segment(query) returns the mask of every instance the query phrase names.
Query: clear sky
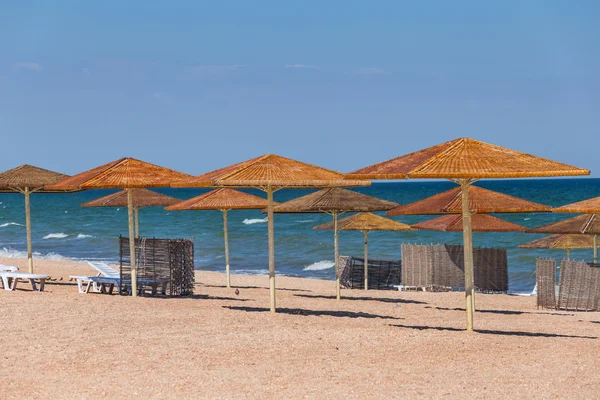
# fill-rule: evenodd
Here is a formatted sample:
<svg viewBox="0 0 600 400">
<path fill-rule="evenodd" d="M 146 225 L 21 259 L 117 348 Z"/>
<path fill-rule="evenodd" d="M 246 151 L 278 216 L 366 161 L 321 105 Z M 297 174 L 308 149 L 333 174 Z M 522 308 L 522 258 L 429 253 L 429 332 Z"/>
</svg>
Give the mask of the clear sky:
<svg viewBox="0 0 600 400">
<path fill-rule="evenodd" d="M 600 176 L 598 151 L 600 119 L 600 0 L 459 1 L 322 1 L 227 1 L 0 1 L 0 171 L 25 163 L 73 174 L 127 155 L 196 175 L 266 153 L 274 153 L 346 172 L 455 138 L 466 136 L 591 169 L 593 176 Z"/>
</svg>

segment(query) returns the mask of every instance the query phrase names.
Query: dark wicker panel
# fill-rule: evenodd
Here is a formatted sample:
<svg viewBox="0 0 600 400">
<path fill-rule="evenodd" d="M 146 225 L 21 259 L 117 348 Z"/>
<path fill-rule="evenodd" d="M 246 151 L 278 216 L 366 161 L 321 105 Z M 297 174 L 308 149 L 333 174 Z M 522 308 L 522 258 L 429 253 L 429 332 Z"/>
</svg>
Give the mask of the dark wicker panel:
<svg viewBox="0 0 600 400">
<path fill-rule="evenodd" d="M 594 311 L 598 310 L 599 299 L 600 295 L 600 264 L 589 264 L 585 262 L 562 260 L 561 266 L 559 299 L 557 305 L 559 309 L 582 311 Z"/>
<path fill-rule="evenodd" d="M 537 301 L 537 306 L 543 308 L 556 309 L 556 261 L 553 259 L 537 259 L 536 264 Z"/>
<path fill-rule="evenodd" d="M 368 259 L 369 289 L 376 290 L 397 290 L 396 286 L 401 283 L 401 268 L 400 261 L 396 261 Z M 340 282 L 342 287 L 352 289 L 364 289 L 364 258 L 340 256 L 338 261 L 340 269 Z"/>
</svg>

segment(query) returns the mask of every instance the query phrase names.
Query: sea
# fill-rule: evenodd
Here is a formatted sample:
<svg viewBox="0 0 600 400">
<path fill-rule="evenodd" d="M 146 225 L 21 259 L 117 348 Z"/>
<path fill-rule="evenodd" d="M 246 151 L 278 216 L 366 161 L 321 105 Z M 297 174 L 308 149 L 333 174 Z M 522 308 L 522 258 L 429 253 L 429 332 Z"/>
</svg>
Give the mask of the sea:
<svg viewBox="0 0 600 400">
<path fill-rule="evenodd" d="M 32 236 L 34 255 L 36 259 L 119 262 L 118 237 L 128 234 L 127 207 L 82 208 L 80 204 L 115 192 L 115 190 L 92 190 L 73 193 L 35 193 L 31 197 Z M 331 221 L 332 217 L 326 214 L 276 214 L 274 218 L 275 230 L 275 261 L 277 274 L 296 277 L 305 277 L 334 280 L 333 231 L 312 230 L 314 226 Z M 150 207 L 139 210 L 140 235 L 144 237 L 193 239 L 195 248 L 195 267 L 199 270 L 225 272 L 222 212 L 218 211 L 167 211 L 159 207 Z M 228 212 L 231 268 L 233 274 L 268 275 L 267 218 L 260 210 L 236 210 Z M 551 179 L 484 180 L 476 184 L 482 187 L 552 206 L 558 206 L 594 197 L 600 196 L 600 179 L 589 178 L 569 179 Z M 565 250 L 535 249 L 518 249 L 518 245 L 539 238 L 545 235 L 516 233 L 474 233 L 474 246 L 506 248 L 508 253 L 509 277 L 509 289 L 516 292 L 529 292 L 535 286 L 535 263 L 537 257 L 565 258 Z M 0 193 L 0 257 L 26 257 L 26 245 L 24 196 L 17 193 Z M 369 257 L 375 259 L 401 259 L 401 243 L 434 244 L 462 244 L 462 234 L 430 231 L 410 231 L 406 232 L 370 232 L 369 237 Z M 372 186 L 352 189 L 365 194 L 403 204 L 407 204 L 455 187 L 454 183 L 447 181 L 409 181 L 396 182 L 374 182 Z M 527 227 L 534 227 L 574 216 L 566 213 L 525 213 L 521 214 L 502 214 L 497 216 Z M 363 236 L 361 232 L 341 231 L 340 236 L 340 254 L 361 257 L 363 253 Z M 205 193 L 207 189 L 157 189 L 157 191 L 183 200 Z M 280 190 L 274 194 L 274 201 L 284 202 L 312 192 L 312 190 Z M 401 216 L 393 218 L 411 225 L 436 216 Z M 582 249 L 572 251 L 572 259 L 591 260 L 592 250 Z M 264 193 L 257 190 L 242 190 L 263 197 Z"/>
</svg>

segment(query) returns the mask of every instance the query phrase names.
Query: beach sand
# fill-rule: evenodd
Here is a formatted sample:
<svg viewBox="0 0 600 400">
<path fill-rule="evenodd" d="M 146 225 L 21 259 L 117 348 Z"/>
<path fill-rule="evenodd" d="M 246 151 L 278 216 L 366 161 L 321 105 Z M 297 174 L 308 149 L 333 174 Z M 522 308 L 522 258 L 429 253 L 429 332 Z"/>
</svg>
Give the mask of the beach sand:
<svg viewBox="0 0 600 400">
<path fill-rule="evenodd" d="M 384 291 L 343 291 L 346 300 L 335 301 L 333 281 L 277 277 L 278 314 L 269 314 L 268 278 L 263 276 L 232 276 L 232 281 L 239 289 L 239 295 L 223 286 L 223 274 L 198 271 L 194 298 L 167 299 L 122 297 L 117 295 L 79 294 L 75 282 L 69 282 L 68 276 L 96 273 L 85 264 L 36 260 L 36 271 L 64 280 L 47 284 L 45 293 L 32 292 L 29 284 L 22 284 L 17 292 L 0 291 L 0 308 L 2 314 L 0 399 L 13 398 L 289 398 L 560 398 L 587 399 L 600 397 L 600 313 L 549 311 L 537 310 L 534 297 L 499 295 L 476 295 L 475 333 L 465 333 L 464 294 Z M 26 260 L 0 258 L 0 264 L 17 265 L 26 271 Z"/>
</svg>

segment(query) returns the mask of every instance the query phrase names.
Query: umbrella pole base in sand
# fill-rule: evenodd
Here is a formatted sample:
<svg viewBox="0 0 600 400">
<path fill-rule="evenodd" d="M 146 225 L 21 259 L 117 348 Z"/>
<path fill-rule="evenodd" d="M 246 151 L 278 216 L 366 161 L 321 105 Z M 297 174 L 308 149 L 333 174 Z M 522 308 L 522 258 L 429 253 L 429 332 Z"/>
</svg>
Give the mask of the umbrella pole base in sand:
<svg viewBox="0 0 600 400">
<path fill-rule="evenodd" d="M 30 205 L 30 197 L 31 191 L 29 187 L 26 187 L 22 193 L 25 195 L 26 222 L 26 229 L 27 249 L 28 269 L 29 273 L 33 273 L 33 268 L 32 247 L 31 228 Z"/>
<path fill-rule="evenodd" d="M 137 298 L 137 276 L 136 265 L 135 242 L 135 235 L 133 201 L 133 195 L 131 189 L 127 189 L 128 207 L 128 216 L 129 234 L 130 254 L 131 276 L 131 282 L 132 296 Z"/>
<path fill-rule="evenodd" d="M 364 230 L 364 283 L 364 290 L 368 290 L 368 232 Z"/>
<path fill-rule="evenodd" d="M 338 235 L 339 237 L 338 224 L 338 213 L 333 211 L 334 227 L 334 265 L 336 277 L 336 299 L 341 300 L 340 274 L 338 262 L 339 254 Z"/>
<path fill-rule="evenodd" d="M 275 273 L 274 252 L 274 218 L 273 189 L 270 185 L 267 189 L 268 211 L 268 229 L 269 273 L 270 301 L 270 312 L 275 313 L 276 311 Z"/>
<path fill-rule="evenodd" d="M 226 284 L 227 288 L 231 288 L 230 275 L 230 264 L 229 257 L 228 234 L 228 221 L 227 210 L 222 210 L 223 214 L 224 234 L 225 257 L 226 267 Z"/>
</svg>

